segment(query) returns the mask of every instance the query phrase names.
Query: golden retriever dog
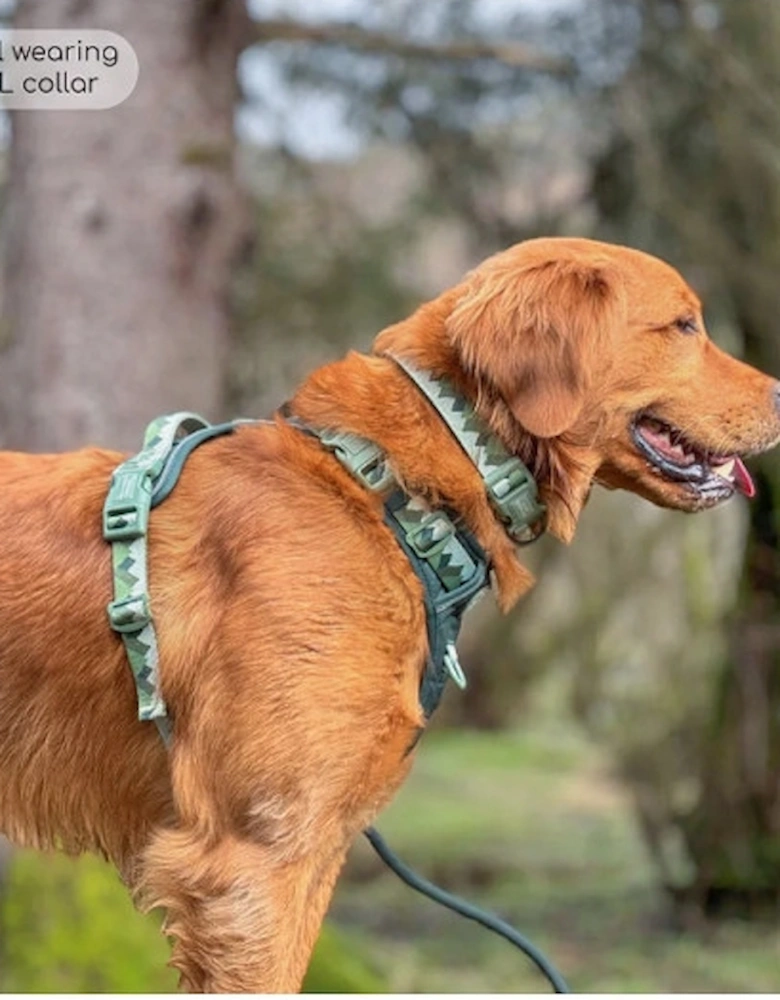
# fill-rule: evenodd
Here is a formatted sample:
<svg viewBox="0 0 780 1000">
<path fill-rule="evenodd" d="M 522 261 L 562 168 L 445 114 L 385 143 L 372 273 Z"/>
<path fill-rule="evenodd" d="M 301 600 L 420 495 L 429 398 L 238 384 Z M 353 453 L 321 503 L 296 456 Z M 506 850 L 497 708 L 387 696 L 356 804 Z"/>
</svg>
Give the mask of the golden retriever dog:
<svg viewBox="0 0 780 1000">
<path fill-rule="evenodd" d="M 134 683 L 122 643 L 106 619 L 112 586 L 111 553 L 101 534 L 101 512 L 112 472 L 124 456 L 95 448 L 59 455 L 0 454 L 0 762 L 0 829 L 16 844 L 100 852 L 112 860 L 142 907 L 164 906 L 183 986 L 192 991 L 297 991 L 349 845 L 393 795 L 412 765 L 411 747 L 424 722 L 418 694 L 428 646 L 422 584 L 383 517 L 383 498 L 360 485 L 319 441 L 278 416 L 273 423 L 249 425 L 199 447 L 187 462 L 174 493 L 150 515 L 150 594 L 159 643 L 161 684 L 174 727 L 169 751 L 152 724 L 137 721 Z M 581 239 L 542 239 L 521 243 L 487 260 L 457 285 L 378 336 L 371 355 L 355 353 L 312 372 L 290 400 L 290 412 L 311 427 L 344 429 L 378 443 L 407 493 L 448 509 L 474 534 L 490 560 L 495 598 L 507 611 L 533 583 L 468 457 L 420 390 L 388 353 L 452 381 L 496 436 L 534 472 L 547 513 L 547 531 L 567 543 L 594 483 L 629 490 L 665 507 L 696 512 L 754 489 L 742 460 L 780 440 L 779 383 L 724 353 L 707 338 L 699 299 L 672 267 L 642 252 Z"/>
</svg>

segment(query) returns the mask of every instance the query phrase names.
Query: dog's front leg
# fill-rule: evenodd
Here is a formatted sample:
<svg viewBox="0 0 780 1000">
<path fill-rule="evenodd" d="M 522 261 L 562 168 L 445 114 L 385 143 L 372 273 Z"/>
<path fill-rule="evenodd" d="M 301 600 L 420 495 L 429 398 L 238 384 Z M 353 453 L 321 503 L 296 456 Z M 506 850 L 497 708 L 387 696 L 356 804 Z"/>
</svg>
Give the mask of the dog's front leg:
<svg viewBox="0 0 780 1000">
<path fill-rule="evenodd" d="M 270 847 L 234 837 L 207 838 L 190 831 L 166 830 L 158 834 L 145 855 L 138 895 L 144 907 L 163 906 L 167 911 L 165 932 L 174 938 L 172 965 L 180 971 L 182 987 L 191 992 L 243 993 L 295 992 L 299 989 L 347 849 L 324 846 L 321 854 L 292 858 Z"/>
</svg>

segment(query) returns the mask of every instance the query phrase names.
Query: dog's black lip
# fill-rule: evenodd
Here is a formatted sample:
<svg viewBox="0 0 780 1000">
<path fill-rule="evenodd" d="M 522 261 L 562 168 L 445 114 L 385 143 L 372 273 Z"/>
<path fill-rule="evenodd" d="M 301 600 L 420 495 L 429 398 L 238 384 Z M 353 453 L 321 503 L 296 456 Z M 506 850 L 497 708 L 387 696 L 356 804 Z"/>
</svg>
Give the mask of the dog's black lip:
<svg viewBox="0 0 780 1000">
<path fill-rule="evenodd" d="M 655 449 L 640 433 L 639 426 L 642 420 L 656 420 L 661 423 L 665 423 L 650 413 L 640 413 L 633 419 L 631 426 L 631 436 L 636 448 L 665 478 L 688 485 L 694 489 L 697 494 L 706 495 L 707 499 L 713 502 L 729 498 L 736 490 L 736 486 L 714 472 L 704 459 L 685 466 L 675 464 Z M 698 457 L 699 451 L 694 448 L 694 452 Z"/>
</svg>

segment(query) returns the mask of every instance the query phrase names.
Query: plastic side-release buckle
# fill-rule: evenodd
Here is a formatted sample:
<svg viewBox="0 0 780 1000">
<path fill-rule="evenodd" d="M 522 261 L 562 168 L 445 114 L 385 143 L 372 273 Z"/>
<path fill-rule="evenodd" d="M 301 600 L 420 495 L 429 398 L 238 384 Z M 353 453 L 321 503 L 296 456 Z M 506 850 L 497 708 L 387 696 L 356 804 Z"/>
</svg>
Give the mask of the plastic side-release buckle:
<svg viewBox="0 0 780 1000">
<path fill-rule="evenodd" d="M 149 514 L 151 486 L 151 478 L 145 469 L 120 467 L 113 473 L 111 483 L 103 512 L 103 536 L 106 541 L 130 541 L 146 534 Z"/>
<path fill-rule="evenodd" d="M 519 460 L 513 458 L 501 465 L 485 477 L 486 488 L 494 505 L 505 524 L 510 535 L 516 542 L 523 543 L 534 540 L 538 533 L 533 529 L 545 514 L 545 507 L 538 502 L 537 484 L 529 471 Z"/>
<path fill-rule="evenodd" d="M 406 530 L 405 538 L 409 546 L 420 558 L 429 560 L 440 552 L 456 533 L 456 529 L 450 518 L 440 511 L 434 511 L 427 515 L 416 525 Z"/>
<path fill-rule="evenodd" d="M 370 490 L 379 492 L 395 484 L 394 476 L 386 461 L 384 453 L 373 442 L 348 432 L 329 431 L 325 430 L 318 434 L 323 445 L 334 452 L 355 478 Z"/>
<path fill-rule="evenodd" d="M 139 632 L 151 622 L 151 614 L 146 595 L 142 594 L 112 601 L 107 605 L 107 611 L 111 628 L 115 631 L 121 633 L 128 633 Z"/>
</svg>

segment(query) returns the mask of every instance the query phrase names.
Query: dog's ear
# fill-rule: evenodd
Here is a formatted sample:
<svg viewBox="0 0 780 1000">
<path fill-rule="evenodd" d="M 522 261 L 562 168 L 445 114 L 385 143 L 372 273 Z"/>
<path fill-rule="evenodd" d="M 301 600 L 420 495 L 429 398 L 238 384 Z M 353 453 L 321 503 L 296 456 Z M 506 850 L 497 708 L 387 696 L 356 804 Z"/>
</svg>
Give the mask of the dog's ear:
<svg viewBox="0 0 780 1000">
<path fill-rule="evenodd" d="M 519 271 L 516 262 L 503 260 L 501 254 L 470 276 L 464 293 L 447 319 L 447 332 L 466 369 L 496 389 L 518 421 L 530 434 L 544 438 L 555 437 L 570 428 L 579 416 L 596 369 L 603 370 L 609 357 L 608 343 L 624 309 L 620 283 L 609 262 L 553 261 Z"/>
</svg>

